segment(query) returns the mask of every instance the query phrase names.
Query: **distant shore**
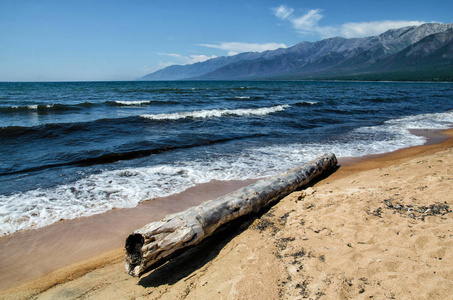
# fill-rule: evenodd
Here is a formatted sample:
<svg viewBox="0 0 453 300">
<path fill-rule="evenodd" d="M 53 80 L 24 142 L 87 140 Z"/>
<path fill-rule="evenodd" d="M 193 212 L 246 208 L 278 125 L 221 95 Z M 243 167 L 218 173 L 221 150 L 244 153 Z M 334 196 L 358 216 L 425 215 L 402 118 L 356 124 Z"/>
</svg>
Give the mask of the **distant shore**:
<svg viewBox="0 0 453 300">
<path fill-rule="evenodd" d="M 359 262 L 372 248 L 367 248 L 366 252 L 359 251 L 359 245 L 352 243 L 356 238 L 365 243 L 364 231 L 367 226 L 361 223 L 371 220 L 378 226 L 381 221 L 386 225 L 387 219 L 376 216 L 378 206 L 390 215 L 391 210 L 385 210 L 385 204 L 378 202 L 385 198 L 403 201 L 399 195 L 407 194 L 407 199 L 421 197 L 418 192 L 411 192 L 407 181 L 409 176 L 422 176 L 421 172 L 427 171 L 438 174 L 444 174 L 446 169 L 453 163 L 453 129 L 445 131 L 446 137 L 433 132 L 421 132 L 417 134 L 428 134 L 430 141 L 427 145 L 401 149 L 391 153 L 356 159 L 347 159 L 339 161 L 342 165 L 338 171 L 316 185 L 313 193 L 296 192 L 284 199 L 270 211 L 279 211 L 272 216 L 268 213 L 256 219 L 250 228 L 233 235 L 230 241 L 220 241 L 224 248 L 215 250 L 219 252 L 209 263 L 203 262 L 203 268 L 215 268 L 216 264 L 221 265 L 221 253 L 240 261 L 251 252 L 239 254 L 233 257 L 230 248 L 241 249 L 243 243 L 248 250 L 257 252 L 257 256 L 249 261 L 251 266 L 263 271 L 259 266 L 260 259 L 268 258 L 271 265 L 282 259 L 285 263 L 279 267 L 284 274 L 288 273 L 292 279 L 290 284 L 288 279 L 284 285 L 277 274 L 267 274 L 266 280 L 255 273 L 255 281 L 269 280 L 270 287 L 278 283 L 283 294 L 290 295 L 304 285 L 303 281 L 296 283 L 295 279 L 307 275 L 305 292 L 311 295 L 308 287 L 319 278 L 309 278 L 310 271 L 303 269 L 293 270 L 289 257 L 299 262 L 302 267 L 308 267 L 290 251 L 285 251 L 291 245 L 304 248 L 306 253 L 308 246 L 316 254 L 318 264 L 323 258 L 328 262 L 335 257 L 326 252 L 325 247 L 332 247 L 321 243 L 330 241 L 328 237 L 310 245 L 295 237 L 300 234 L 306 234 L 311 241 L 317 236 L 330 232 L 330 237 L 350 233 L 350 242 L 342 254 L 350 258 L 352 264 Z M 44 228 L 20 232 L 0 238 L 0 270 L 0 290 L 12 289 L 5 296 L 24 298 L 46 291 L 50 292 L 68 288 L 73 284 L 80 284 L 79 289 L 83 290 L 85 274 L 104 274 L 112 279 L 106 281 L 112 283 L 116 277 L 111 275 L 116 273 L 123 279 L 123 243 L 127 234 L 149 222 L 158 220 L 170 213 L 196 205 L 206 200 L 212 199 L 254 182 L 250 181 L 213 182 L 197 186 L 182 193 L 165 198 L 146 202 L 133 209 L 118 209 L 99 215 L 67 221 L 62 221 Z M 187 274 L 171 284 L 175 291 L 184 286 L 184 282 L 194 276 L 200 280 L 189 294 L 193 298 L 215 280 L 231 282 L 233 275 L 222 273 L 223 277 L 216 278 L 213 274 L 205 279 L 199 276 L 209 274 L 209 269 L 203 273 L 196 268 Z M 327 215 L 326 211 L 320 209 L 327 209 L 328 205 L 341 207 L 351 209 L 351 216 L 338 211 L 335 217 L 344 218 L 343 224 L 348 228 L 337 229 L 338 224 L 317 224 L 318 228 L 310 233 L 305 233 L 317 222 L 316 218 L 324 219 L 323 214 Z M 266 257 L 272 253 L 260 253 L 264 251 L 278 251 L 272 248 L 251 250 L 254 239 L 258 246 L 266 239 L 274 241 L 289 238 L 285 249 L 278 256 Z M 429 183 L 425 178 L 424 189 L 429 190 L 435 187 L 440 193 L 444 190 L 445 201 L 453 208 L 453 203 L 449 203 L 452 190 L 447 181 L 441 184 L 435 178 Z M 356 220 L 357 232 L 354 233 L 354 227 L 346 221 L 357 212 L 354 205 L 361 208 L 368 207 L 370 214 Z M 385 187 L 370 188 L 373 183 L 384 179 L 394 184 L 396 189 L 401 181 L 399 192 L 393 193 Z M 443 256 L 443 264 L 452 268 L 452 254 L 442 246 L 440 246 L 438 256 Z M 254 226 L 262 225 L 266 218 L 276 224 L 280 232 L 276 233 L 269 229 L 253 230 Z M 432 228 L 438 228 L 433 224 L 451 224 L 453 220 L 450 214 L 445 214 L 444 219 L 428 217 Z M 156 287 L 156 294 L 170 298 L 175 295 L 172 291 L 164 291 L 162 286 L 169 288 L 165 282 Z M 240 294 L 246 290 L 244 284 L 250 280 L 245 277 L 237 281 L 236 292 Z M 325 277 L 330 272 L 321 265 L 311 265 L 319 274 Z M 337 185 L 330 193 L 338 196 L 338 200 L 319 196 L 333 186 Z M 417 222 L 413 226 L 417 228 L 420 239 L 424 239 L 423 223 Z M 452 283 L 452 274 L 442 267 L 443 280 Z M 233 295 L 233 289 L 231 286 L 219 292 L 224 298 Z M 361 285 L 366 291 L 364 279 L 357 278 L 351 281 L 353 285 Z M 136 286 L 137 280 L 124 276 L 125 284 Z M 411 218 L 404 218 L 401 233 L 411 224 Z M 361 193 L 369 193 L 369 203 L 362 203 Z M 133 289 L 137 296 L 147 291 L 145 286 L 139 291 L 140 286 Z M 332 290 L 326 282 L 317 284 L 324 287 L 324 293 Z M 410 255 L 424 255 L 421 251 L 429 246 L 425 245 Z M 285 222 L 278 223 L 279 214 L 289 216 Z M 306 225 L 302 226 L 297 214 L 300 210 Z M 402 176 L 394 170 L 407 169 L 407 174 Z M 376 295 L 381 295 L 377 285 L 372 288 Z M 263 289 L 267 296 L 273 296 L 271 290 Z M 451 243 L 451 237 L 446 237 L 441 242 Z M 422 184 L 422 180 L 413 183 L 415 188 Z M 309 208 L 308 202 L 313 202 L 314 212 Z M 392 223 L 395 233 L 399 225 Z M 345 250 L 356 250 L 356 254 L 351 254 Z M 364 263 L 361 268 L 366 270 L 369 266 Z M 399 271 L 396 267 L 394 275 L 398 277 Z M 409 296 L 404 291 L 398 296 Z M 252 240 L 246 243 L 245 235 Z M 428 200 L 420 200 L 419 206 Z M 347 256 L 356 255 L 359 260 Z M 354 296 L 345 290 L 345 295 Z M 420 163 L 414 163 L 415 159 L 420 159 Z M 304 263 L 311 263 L 308 258 Z M 293 224 L 289 221 L 294 217 Z M 298 230 L 304 232 L 295 234 Z M 206 280 L 206 285 L 200 282 Z M 358 199 L 355 194 L 361 195 Z M 102 294 L 113 296 L 115 294 Z M 105 289 L 99 290 L 106 293 Z M 402 266 L 407 262 L 401 262 Z M 369 286 L 371 281 L 367 279 Z M 367 276 L 373 277 L 371 273 Z M 88 292 L 90 287 L 86 286 Z M 316 249 L 317 244 L 320 248 Z"/>
</svg>

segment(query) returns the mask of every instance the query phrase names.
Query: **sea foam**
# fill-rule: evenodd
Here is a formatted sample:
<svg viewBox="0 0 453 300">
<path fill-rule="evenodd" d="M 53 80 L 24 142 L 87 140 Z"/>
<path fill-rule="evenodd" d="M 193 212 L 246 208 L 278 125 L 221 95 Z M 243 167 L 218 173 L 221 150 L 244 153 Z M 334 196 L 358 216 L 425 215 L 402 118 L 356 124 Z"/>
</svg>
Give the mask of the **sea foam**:
<svg viewBox="0 0 453 300">
<path fill-rule="evenodd" d="M 290 105 L 278 105 L 278 106 L 258 108 L 254 109 L 236 109 L 232 110 L 228 109 L 220 109 L 206 110 L 186 112 L 182 112 L 167 114 L 151 114 L 141 115 L 141 117 L 154 120 L 174 120 L 186 118 L 209 118 L 227 116 L 262 116 L 277 112 L 284 111 L 285 109 L 290 107 Z"/>
<path fill-rule="evenodd" d="M 151 102 L 150 100 L 136 101 L 120 101 L 116 100 L 118 101 L 114 101 L 115 103 L 120 105 L 123 106 L 138 106 L 148 104 L 152 103 Z"/>
</svg>

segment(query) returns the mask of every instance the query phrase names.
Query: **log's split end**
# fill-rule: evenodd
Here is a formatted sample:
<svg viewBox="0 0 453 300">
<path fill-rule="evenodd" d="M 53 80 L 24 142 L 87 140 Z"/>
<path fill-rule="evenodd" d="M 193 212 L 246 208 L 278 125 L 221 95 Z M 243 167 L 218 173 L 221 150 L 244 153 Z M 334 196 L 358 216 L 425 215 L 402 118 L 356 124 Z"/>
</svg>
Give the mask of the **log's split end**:
<svg viewBox="0 0 453 300">
<path fill-rule="evenodd" d="M 127 272 L 134 277 L 138 277 L 148 269 L 167 259 L 177 251 L 197 244 L 210 235 L 221 226 L 240 217 L 257 211 L 275 201 L 306 185 L 314 179 L 336 167 L 338 161 L 333 153 L 324 155 L 304 165 L 281 174 L 258 181 L 251 185 L 211 201 L 207 201 L 196 207 L 190 208 L 185 211 L 168 216 L 160 221 L 150 223 L 139 229 L 127 237 L 125 245 L 126 255 L 125 259 Z"/>
<path fill-rule="evenodd" d="M 142 255 L 142 248 L 144 243 L 144 239 L 142 235 L 138 233 L 133 233 L 127 237 L 125 245 L 126 255 L 126 268 L 129 274 L 136 277 L 139 276 L 139 271 L 143 256 Z"/>
</svg>

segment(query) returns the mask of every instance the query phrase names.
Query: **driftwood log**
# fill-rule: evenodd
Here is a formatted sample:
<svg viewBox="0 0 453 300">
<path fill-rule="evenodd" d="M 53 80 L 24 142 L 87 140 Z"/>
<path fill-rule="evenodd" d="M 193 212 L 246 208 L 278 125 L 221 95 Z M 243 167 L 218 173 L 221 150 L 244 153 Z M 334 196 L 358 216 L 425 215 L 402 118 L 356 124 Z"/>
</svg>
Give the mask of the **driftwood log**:
<svg viewBox="0 0 453 300">
<path fill-rule="evenodd" d="M 248 186 L 214 200 L 208 201 L 179 213 L 170 215 L 159 221 L 150 223 L 137 230 L 127 237 L 125 245 L 126 255 L 126 271 L 133 276 L 139 276 L 152 267 L 166 260 L 177 251 L 197 244 L 210 235 L 221 226 L 239 217 L 255 212 L 275 201 L 304 186 L 324 172 L 331 170 L 337 165 L 337 160 L 334 154 L 327 154 L 311 162 L 282 174 L 266 178 Z"/>
</svg>

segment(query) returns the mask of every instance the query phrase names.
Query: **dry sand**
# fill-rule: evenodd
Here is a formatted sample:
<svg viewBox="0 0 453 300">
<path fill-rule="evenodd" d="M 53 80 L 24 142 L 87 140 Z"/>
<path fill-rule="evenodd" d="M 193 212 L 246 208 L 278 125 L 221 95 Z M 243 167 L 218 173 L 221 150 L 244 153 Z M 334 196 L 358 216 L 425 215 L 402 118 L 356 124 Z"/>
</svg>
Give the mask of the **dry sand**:
<svg viewBox="0 0 453 300">
<path fill-rule="evenodd" d="M 86 261 L 61 268 L 32 282 L 27 283 L 0 294 L 2 298 L 71 299 L 297 299 L 305 298 L 316 299 L 448 299 L 453 297 L 453 187 L 453 138 L 439 144 L 403 149 L 390 154 L 345 164 L 335 173 L 311 187 L 291 194 L 263 213 L 237 223 L 156 270 L 147 273 L 139 279 L 125 274 L 122 249 L 116 249 Z M 452 136 L 453 130 L 448 130 L 448 134 Z M 2 268 L 1 273 L 9 272 Z"/>
</svg>

